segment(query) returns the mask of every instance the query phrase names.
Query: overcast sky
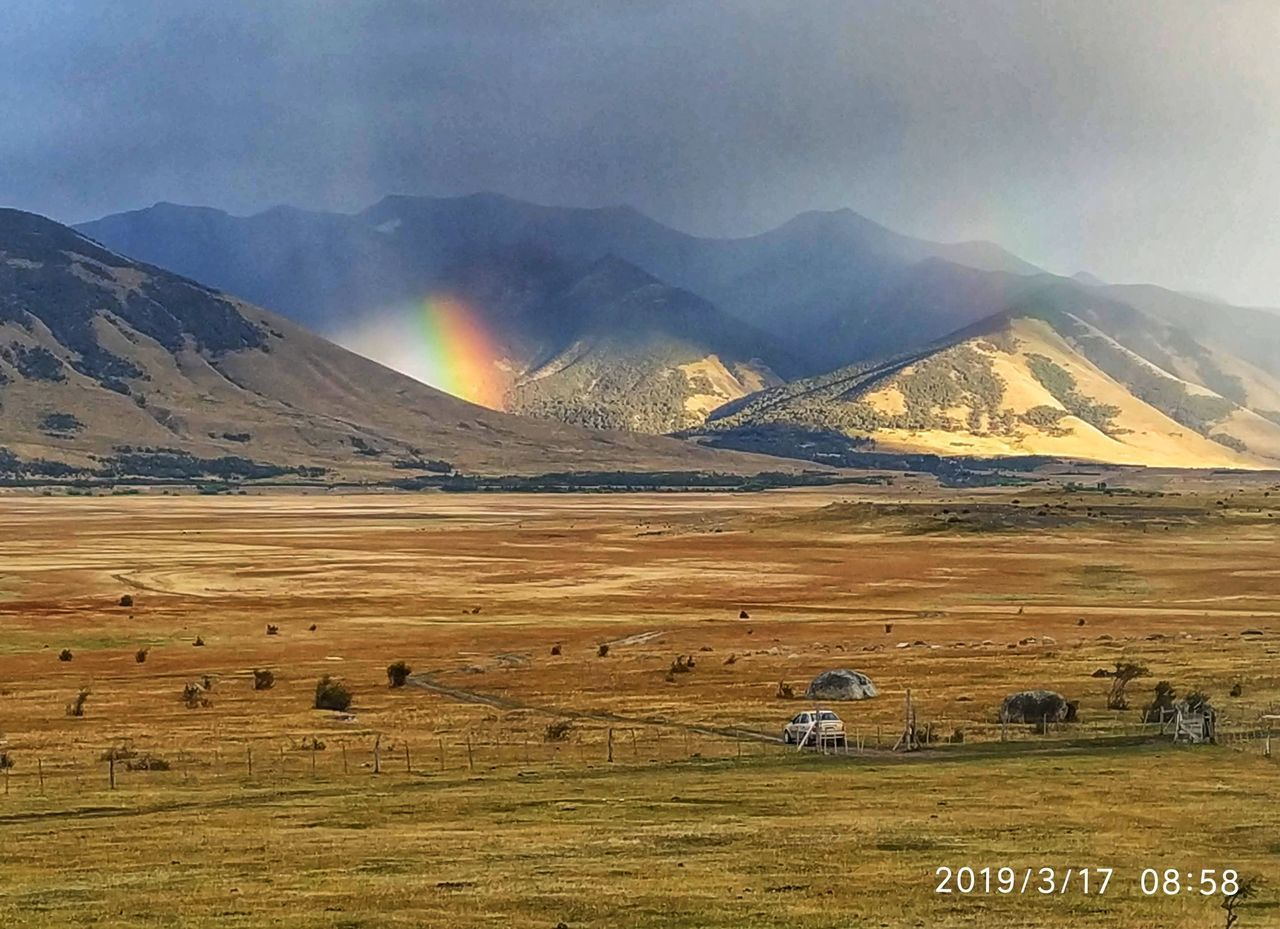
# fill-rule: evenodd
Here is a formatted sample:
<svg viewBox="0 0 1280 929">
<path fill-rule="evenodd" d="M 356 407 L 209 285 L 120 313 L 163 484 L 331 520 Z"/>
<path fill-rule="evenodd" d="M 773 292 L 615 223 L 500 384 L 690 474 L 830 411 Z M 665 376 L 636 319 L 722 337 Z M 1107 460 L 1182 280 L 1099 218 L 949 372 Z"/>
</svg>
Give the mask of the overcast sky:
<svg viewBox="0 0 1280 929">
<path fill-rule="evenodd" d="M 1253 303 L 1280 305 L 1280 8 L 1278 0 L 1059 0 L 845 0 L 651 0 L 400 2 L 377 0 L 4 0 L 0 7 L 0 202 L 73 222 L 166 200 L 251 212 L 277 203 L 354 210 L 392 192 L 444 195 L 490 190 L 549 203 L 580 205 L 629 203 L 674 226 L 704 234 L 754 233 L 805 209 L 849 207 L 903 232 L 944 240 L 985 237 L 1057 272 L 1088 270 L 1112 281 L 1149 280 Z"/>
</svg>

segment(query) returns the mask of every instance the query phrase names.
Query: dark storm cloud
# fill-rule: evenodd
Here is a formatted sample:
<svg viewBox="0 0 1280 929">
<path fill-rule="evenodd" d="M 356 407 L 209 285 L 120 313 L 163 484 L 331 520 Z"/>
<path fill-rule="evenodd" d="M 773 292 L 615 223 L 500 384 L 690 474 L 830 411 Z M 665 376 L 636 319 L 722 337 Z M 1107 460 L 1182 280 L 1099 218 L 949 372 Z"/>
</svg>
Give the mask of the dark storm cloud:
<svg viewBox="0 0 1280 929">
<path fill-rule="evenodd" d="M 0 201 L 72 221 L 166 199 L 250 211 L 283 201 L 318 208 L 358 208 L 388 192 L 447 194 L 489 189 L 546 202 L 589 205 L 628 202 L 674 225 L 705 233 L 753 232 L 803 209 L 849 206 L 902 231 L 938 238 L 990 238 L 1057 270 L 1086 268 L 1107 278 L 1156 280 L 1258 302 L 1280 302 L 1276 222 L 1280 193 L 1280 67 L 1272 45 L 1280 31 L 1280 3 L 1258 2 L 909 2 L 786 2 L 389 2 L 125 0 L 115 3 L 9 0 L 0 10 Z"/>
</svg>

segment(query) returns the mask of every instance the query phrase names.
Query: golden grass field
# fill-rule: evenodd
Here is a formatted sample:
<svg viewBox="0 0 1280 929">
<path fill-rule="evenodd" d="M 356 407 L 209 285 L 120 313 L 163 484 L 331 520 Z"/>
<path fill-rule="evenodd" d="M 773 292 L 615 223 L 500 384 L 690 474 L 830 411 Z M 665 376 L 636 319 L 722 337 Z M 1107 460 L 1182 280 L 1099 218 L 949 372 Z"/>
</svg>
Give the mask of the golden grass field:
<svg viewBox="0 0 1280 929">
<path fill-rule="evenodd" d="M 358 927 L 1104 927 L 1186 929 L 1224 925 L 1218 898 L 1142 896 L 1142 868 L 1233 869 L 1261 880 L 1259 895 L 1239 909 L 1238 929 L 1280 925 L 1280 762 L 1243 737 L 1280 704 L 1280 489 L 1260 478 L 1161 479 L 1146 482 L 1164 495 L 1082 493 L 1058 488 L 943 491 L 918 478 L 886 486 L 741 494 L 547 495 L 6 496 L 0 502 L 0 747 L 14 762 L 0 806 L 0 923 L 5 926 Z M 780 680 L 800 691 L 817 672 L 838 666 L 869 673 L 882 696 L 838 708 L 866 751 L 827 758 L 765 741 L 808 702 L 776 697 Z M 936 895 L 933 872 L 938 866 L 1115 867 L 1107 895 Z M 1230 739 L 1219 746 L 1175 747 L 1137 725 L 1154 682 L 1211 693 Z M 1047 686 L 1080 701 L 1080 723 L 1040 736 L 1021 726 L 1002 745 L 994 712 L 1006 693 Z M 936 733 L 966 739 L 902 757 L 885 750 L 898 732 L 905 688 Z M 1130 711 L 1106 710 L 1107 681 L 1090 675 L 1122 657 L 1146 662 L 1152 674 L 1132 685 Z M 319 675 L 340 677 L 356 696 L 346 717 L 310 708 Z M 167 760 L 169 771 L 118 770 L 114 791 L 101 755 L 115 745 Z M 418 678 L 402 690 L 387 687 L 385 666 L 403 658 Z M 210 706 L 186 708 L 182 686 L 208 675 Z M 548 724 L 573 719 L 565 741 L 544 741 Z M 275 687 L 254 692 L 252 669 L 274 670 Z M 64 711 L 81 687 L 90 691 L 82 719 Z M 667 675 L 677 654 L 696 657 L 692 673 Z"/>
</svg>

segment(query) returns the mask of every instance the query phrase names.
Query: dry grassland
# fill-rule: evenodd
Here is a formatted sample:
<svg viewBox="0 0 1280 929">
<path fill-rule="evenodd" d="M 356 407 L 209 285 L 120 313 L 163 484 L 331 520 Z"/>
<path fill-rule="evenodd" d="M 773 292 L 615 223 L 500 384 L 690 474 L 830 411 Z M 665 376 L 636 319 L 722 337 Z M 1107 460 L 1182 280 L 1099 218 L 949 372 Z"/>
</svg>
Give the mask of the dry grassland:
<svg viewBox="0 0 1280 929">
<path fill-rule="evenodd" d="M 955 493 L 901 478 L 889 487 L 749 494 L 0 498 L 0 748 L 15 762 L 0 807 L 0 922 L 7 926 L 359 927 L 439 926 L 700 927 L 1210 927 L 1223 925 L 1216 898 L 1144 898 L 1137 888 L 1142 868 L 1234 868 L 1265 881 L 1237 929 L 1280 925 L 1280 768 L 1257 741 L 1182 749 L 1140 733 L 1139 712 L 1157 679 L 1211 694 L 1232 734 L 1255 730 L 1280 703 L 1280 491 L 1259 481 L 1237 487 L 1216 483 L 1164 483 L 1164 497 L 1022 488 Z M 845 758 L 801 755 L 765 740 L 806 703 L 776 697 L 780 680 L 800 691 L 817 672 L 840 666 L 866 672 L 883 696 L 840 710 L 868 751 Z M 935 867 L 1116 867 L 1107 896 L 936 896 Z M 994 711 L 1006 693 L 1045 686 L 1080 701 L 1081 722 L 1040 737 L 1020 728 L 1002 745 Z M 937 735 L 964 739 L 905 758 L 875 749 L 895 737 L 907 687 Z M 1130 711 L 1106 710 L 1107 680 L 1090 676 L 1123 658 L 1147 663 L 1152 674 L 1132 685 Z M 319 675 L 340 677 L 356 696 L 349 716 L 310 709 Z M 102 753 L 115 746 L 169 761 L 169 771 L 119 770 L 112 791 Z M 410 687 L 388 689 L 385 666 L 402 658 L 416 671 Z M 209 676 L 208 706 L 184 706 L 183 685 Z M 252 669 L 272 669 L 276 686 L 255 692 Z M 64 710 L 80 689 L 90 690 L 81 719 Z M 694 656 L 692 673 L 667 674 L 676 655 Z M 546 742 L 548 725 L 569 718 L 565 740 Z"/>
</svg>

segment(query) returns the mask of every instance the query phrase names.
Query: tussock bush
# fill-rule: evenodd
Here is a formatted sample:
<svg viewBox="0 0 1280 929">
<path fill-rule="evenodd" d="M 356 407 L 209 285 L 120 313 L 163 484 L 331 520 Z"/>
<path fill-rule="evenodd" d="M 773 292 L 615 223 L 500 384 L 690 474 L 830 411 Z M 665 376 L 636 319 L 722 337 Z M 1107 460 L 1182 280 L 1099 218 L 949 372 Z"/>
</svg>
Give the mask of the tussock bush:
<svg viewBox="0 0 1280 929">
<path fill-rule="evenodd" d="M 254 690 L 257 691 L 269 690 L 273 687 L 275 680 L 273 672 L 265 669 L 253 669 L 254 686 Z"/>
<path fill-rule="evenodd" d="M 146 662 L 150 649 L 147 647 L 138 649 L 135 653 L 135 663 L 142 664 Z"/>
<path fill-rule="evenodd" d="M 83 717 L 85 712 L 85 705 L 90 694 L 89 689 L 81 689 L 75 699 L 67 705 L 66 710 L 67 715 L 73 717 Z"/>
<path fill-rule="evenodd" d="M 57 659 L 61 662 L 70 662 L 73 658 L 72 650 L 63 648 L 60 652 Z"/>
<path fill-rule="evenodd" d="M 133 754 L 133 756 L 125 760 L 125 768 L 130 771 L 167 771 L 171 769 L 171 765 L 169 761 L 161 757 L 147 753 Z"/>
<path fill-rule="evenodd" d="M 566 740 L 573 727 L 573 721 L 569 719 L 559 719 L 547 725 L 544 731 L 544 742 L 562 742 Z"/>
<path fill-rule="evenodd" d="M 400 688 L 404 686 L 411 672 L 410 666 L 405 661 L 401 660 L 393 663 L 387 667 L 386 672 L 389 685 L 392 688 Z"/>
<path fill-rule="evenodd" d="M 692 655 L 687 656 L 677 656 L 675 660 L 671 663 L 669 670 L 669 674 L 690 673 L 696 666 L 695 660 Z"/>
<path fill-rule="evenodd" d="M 266 634 L 269 636 L 274 636 L 278 635 L 279 631 L 278 625 L 268 624 L 266 626 Z"/>
<path fill-rule="evenodd" d="M 212 706 L 212 701 L 207 697 L 208 687 L 200 682 L 190 682 L 183 687 L 182 698 L 184 704 L 188 709 L 205 708 Z"/>
<path fill-rule="evenodd" d="M 333 679 L 330 675 L 325 675 L 318 680 L 315 691 L 314 707 L 318 709 L 345 712 L 350 706 L 353 700 L 353 696 L 343 683 Z"/>
</svg>

